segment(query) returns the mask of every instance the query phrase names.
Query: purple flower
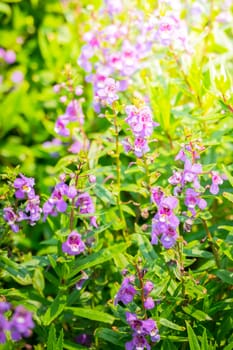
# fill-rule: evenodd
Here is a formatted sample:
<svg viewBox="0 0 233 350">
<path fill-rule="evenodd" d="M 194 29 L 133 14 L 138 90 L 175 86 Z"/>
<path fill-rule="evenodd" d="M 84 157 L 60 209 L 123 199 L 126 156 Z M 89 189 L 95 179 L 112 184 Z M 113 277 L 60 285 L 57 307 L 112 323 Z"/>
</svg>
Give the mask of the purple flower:
<svg viewBox="0 0 233 350">
<path fill-rule="evenodd" d="M 154 286 L 154 284 L 150 281 L 146 281 L 143 288 L 144 294 L 144 296 L 146 296 L 153 290 Z"/>
<path fill-rule="evenodd" d="M 160 125 L 157 123 L 153 122 L 152 116 L 152 112 L 148 106 L 140 107 L 142 108 L 138 109 L 134 106 L 133 105 L 129 106 L 126 106 L 126 112 L 128 116 L 126 119 L 126 121 L 130 126 L 136 138 L 137 137 L 144 138 L 149 136 L 152 134 L 153 130 L 154 127 Z"/>
<path fill-rule="evenodd" d="M 135 139 L 134 146 L 134 152 L 136 156 L 140 158 L 141 157 L 151 149 L 149 148 L 147 140 L 139 137 Z"/>
<path fill-rule="evenodd" d="M 159 205 L 158 211 L 159 215 L 159 220 L 162 222 L 166 221 L 166 218 L 172 215 L 173 215 L 173 211 L 176 207 L 178 203 L 178 199 L 177 198 L 173 196 L 169 196 L 162 199 Z"/>
<path fill-rule="evenodd" d="M 81 290 L 83 286 L 83 285 L 88 278 L 89 278 L 87 274 L 86 274 L 83 270 L 82 275 L 78 282 L 77 281 L 75 286 L 77 290 Z"/>
<path fill-rule="evenodd" d="M 22 174 L 20 174 L 20 177 L 15 179 L 14 184 L 14 188 L 16 189 L 15 196 L 18 199 L 24 199 L 26 194 L 28 198 L 32 198 L 35 195 L 33 187 L 34 187 L 35 182 L 33 178 L 28 178 Z"/>
<path fill-rule="evenodd" d="M 54 130 L 58 135 L 66 137 L 70 135 L 70 130 L 66 127 L 70 120 L 66 119 L 66 115 L 62 115 L 58 117 L 56 121 Z"/>
<path fill-rule="evenodd" d="M 155 328 L 157 328 L 156 323 L 153 319 L 142 320 L 138 319 L 136 314 L 133 314 L 129 312 L 126 312 L 126 320 L 127 322 L 135 333 L 145 335 L 150 335 L 152 331 L 154 331 Z"/>
<path fill-rule="evenodd" d="M 9 224 L 13 232 L 15 232 L 15 233 L 19 231 L 19 226 L 14 222 L 17 222 L 18 218 L 18 217 L 15 213 L 11 207 L 7 207 L 3 209 L 3 217 L 5 221 Z"/>
<path fill-rule="evenodd" d="M 128 350 L 144 350 L 146 348 L 148 350 L 152 349 L 151 348 L 151 347 L 146 339 L 143 335 L 134 334 L 132 339 L 131 341 L 126 343 L 125 345 L 125 349 Z"/>
<path fill-rule="evenodd" d="M 212 171 L 211 174 L 212 179 L 212 183 L 210 187 L 210 193 L 214 194 L 214 195 L 218 194 L 219 190 L 219 184 L 220 186 L 223 182 L 223 177 L 221 177 L 217 171 Z"/>
<path fill-rule="evenodd" d="M 175 243 L 178 236 L 177 229 L 179 224 L 179 220 L 176 216 L 173 211 L 176 207 L 178 203 L 177 198 L 172 196 L 168 197 L 163 197 L 159 204 L 158 211 L 154 217 L 152 221 L 152 237 L 151 244 L 158 244 L 158 239 L 161 235 L 160 241 L 166 249 L 171 248 Z"/>
<path fill-rule="evenodd" d="M 207 202 L 203 199 L 200 197 L 200 193 L 198 193 L 194 190 L 190 188 L 189 187 L 186 191 L 185 196 L 185 204 L 192 214 L 194 216 L 196 215 L 196 211 L 195 210 L 196 205 L 202 210 L 206 208 L 207 204 Z"/>
<path fill-rule="evenodd" d="M 62 251 L 70 255 L 78 255 L 84 251 L 85 249 L 85 245 L 81 238 L 81 236 L 78 232 L 74 231 L 72 231 L 69 235 L 67 239 L 62 245 Z"/>
<path fill-rule="evenodd" d="M 0 315 L 0 344 L 2 344 L 6 343 L 6 337 L 5 332 L 9 330 L 9 323 L 6 319 L 1 313 Z"/>
<path fill-rule="evenodd" d="M 168 182 L 173 185 L 176 185 L 181 184 L 182 178 L 182 172 L 174 171 L 172 176 L 168 179 Z"/>
<path fill-rule="evenodd" d="M 149 310 L 154 308 L 155 304 L 153 298 L 151 297 L 147 297 L 144 301 L 144 305 L 145 309 Z"/>
<path fill-rule="evenodd" d="M 160 202 L 164 195 L 164 194 L 160 187 L 153 187 L 155 188 L 151 188 L 151 201 L 157 204 L 158 206 Z"/>
<path fill-rule="evenodd" d="M 22 82 L 24 77 L 23 73 L 20 71 L 18 70 L 14 72 L 13 73 L 11 77 L 12 82 L 16 83 L 17 84 Z"/>
<path fill-rule="evenodd" d="M 76 207 L 79 207 L 79 210 L 81 214 L 91 214 L 95 212 L 94 204 L 92 199 L 90 195 L 86 192 L 79 195 L 76 202 Z M 95 216 L 91 216 L 90 219 L 90 224 L 95 227 L 99 227 L 98 226 L 96 222 L 96 218 Z"/>
<path fill-rule="evenodd" d="M 75 339 L 76 343 L 83 345 L 87 347 L 90 347 L 91 345 L 92 339 L 91 335 L 89 335 L 85 333 L 78 335 Z"/>
<path fill-rule="evenodd" d="M 10 303 L 6 302 L 0 302 L 0 314 L 2 314 L 8 311 L 8 309 L 9 311 L 11 307 Z"/>
<path fill-rule="evenodd" d="M 202 173 L 202 165 L 200 164 L 194 163 L 196 164 L 192 164 L 190 160 L 186 159 L 184 167 L 183 177 L 182 182 L 183 180 L 183 184 L 185 184 L 188 182 L 192 182 L 195 188 L 200 188 L 200 184 L 198 179 L 198 175 Z"/>
<path fill-rule="evenodd" d="M 32 225 L 37 221 L 40 219 L 41 211 L 40 204 L 40 200 L 39 196 L 36 195 L 36 196 L 30 199 L 26 202 L 26 206 L 25 211 L 30 214 L 29 215 L 28 219 L 30 220 L 30 224 Z"/>
<path fill-rule="evenodd" d="M 85 123 L 84 122 L 84 117 L 82 109 L 80 104 L 79 101 L 75 100 L 72 100 L 68 105 L 66 109 L 65 115 L 69 121 L 77 121 L 81 124 Z"/>
<path fill-rule="evenodd" d="M 125 305 L 127 304 L 131 302 L 132 302 L 134 297 L 137 292 L 133 285 L 132 286 L 132 281 L 129 277 L 125 277 L 123 281 L 121 286 L 115 298 L 114 304 L 116 305 L 120 300 Z"/>
<path fill-rule="evenodd" d="M 17 306 L 12 317 L 11 321 L 9 322 L 11 335 L 12 340 L 17 341 L 23 338 L 24 337 L 29 337 L 31 334 L 34 327 L 34 323 L 32 319 L 32 313 L 27 310 L 22 306 Z"/>
<path fill-rule="evenodd" d="M 11 64 L 13 64 L 16 60 L 16 55 L 14 51 L 12 50 L 7 50 L 5 53 L 4 58 L 6 63 Z"/>
<path fill-rule="evenodd" d="M 114 0 L 104 0 L 107 12 L 111 15 L 115 15 L 121 12 L 122 12 L 123 8 L 122 2 L 123 1 L 119 0 L 117 2 Z"/>
<path fill-rule="evenodd" d="M 100 101 L 102 105 L 112 105 L 112 103 L 118 99 L 118 97 L 117 93 L 119 90 L 119 82 L 118 82 L 111 78 L 106 78 L 103 82 L 98 84 L 96 92 L 96 96 L 99 101 Z"/>
</svg>

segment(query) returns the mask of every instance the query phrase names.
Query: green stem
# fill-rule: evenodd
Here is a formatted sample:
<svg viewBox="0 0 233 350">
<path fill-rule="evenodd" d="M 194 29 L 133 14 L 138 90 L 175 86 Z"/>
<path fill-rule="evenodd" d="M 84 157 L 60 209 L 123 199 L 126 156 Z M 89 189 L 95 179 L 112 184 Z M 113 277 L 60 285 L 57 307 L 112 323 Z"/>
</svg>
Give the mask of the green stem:
<svg viewBox="0 0 233 350">
<path fill-rule="evenodd" d="M 123 211 L 121 205 L 121 198 L 120 194 L 121 190 L 121 167 L 120 160 L 119 141 L 119 133 L 117 121 L 117 113 L 114 113 L 114 118 L 115 138 L 115 146 L 116 146 L 115 150 L 116 162 L 116 166 L 117 194 L 117 204 L 120 216 L 120 218 L 123 224 L 123 234 L 125 237 L 126 233 L 126 226 L 127 228 L 126 222 Z"/>
<path fill-rule="evenodd" d="M 208 241 L 211 249 L 213 253 L 216 265 L 219 269 L 221 266 L 220 261 L 220 257 L 218 251 L 218 250 L 212 236 L 210 231 L 205 220 L 203 219 L 202 218 L 203 225 L 205 229 Z"/>
<path fill-rule="evenodd" d="M 70 231 L 73 231 L 74 227 L 74 222 L 75 206 L 75 199 L 77 198 L 73 198 L 71 202 L 71 206 L 70 219 Z M 81 164 L 79 164 L 78 170 L 76 174 L 75 181 L 75 186 L 77 189 L 78 182 L 81 166 Z"/>
<path fill-rule="evenodd" d="M 184 298 L 185 296 L 185 290 L 184 273 L 184 269 L 183 252 L 183 238 L 184 237 L 180 236 L 178 241 L 177 244 L 178 259 L 180 272 L 181 281 L 182 289 L 182 294 Z"/>
</svg>

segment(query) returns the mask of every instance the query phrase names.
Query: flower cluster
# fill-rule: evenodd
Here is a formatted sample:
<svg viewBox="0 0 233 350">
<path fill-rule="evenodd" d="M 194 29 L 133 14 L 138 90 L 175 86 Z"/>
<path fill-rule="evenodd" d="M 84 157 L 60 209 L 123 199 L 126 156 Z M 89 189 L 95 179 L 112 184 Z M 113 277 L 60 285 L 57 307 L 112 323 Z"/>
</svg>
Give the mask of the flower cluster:
<svg viewBox="0 0 233 350">
<path fill-rule="evenodd" d="M 146 270 L 143 269 L 138 266 L 136 268 L 137 272 L 137 276 L 131 275 L 124 277 L 123 281 L 119 290 L 115 297 L 114 304 L 116 305 L 121 301 L 125 306 L 133 302 L 135 297 L 140 294 L 140 299 L 142 303 L 142 307 L 144 311 L 149 310 L 154 308 L 155 304 L 153 299 L 150 295 L 154 287 L 153 283 L 150 280 L 144 281 L 144 278 Z M 133 331 L 133 337 L 131 341 L 125 344 L 126 350 L 131 350 L 144 349 L 146 346 L 146 349 L 150 349 L 150 346 L 148 342 L 146 337 L 150 335 L 150 340 L 153 342 L 157 342 L 160 338 L 157 327 L 156 322 L 152 319 L 148 319 L 144 320 L 137 317 L 137 315 L 126 311 L 126 320 L 129 325 Z M 122 275 L 125 275 L 129 272 L 124 270 Z M 139 287 L 136 286 L 138 283 Z"/>
<path fill-rule="evenodd" d="M 15 195 L 16 199 L 20 201 L 20 206 L 16 211 L 10 206 L 3 209 L 4 214 L 3 216 L 10 226 L 13 232 L 19 232 L 19 227 L 18 223 L 25 220 L 29 222 L 30 225 L 34 225 L 40 218 L 41 212 L 40 204 L 40 200 L 39 196 L 35 194 L 34 185 L 36 181 L 32 178 L 28 178 L 22 174 L 14 181 Z"/>
<path fill-rule="evenodd" d="M 68 105 L 64 114 L 61 115 L 57 118 L 54 129 L 57 134 L 61 136 L 66 137 L 70 136 L 70 130 L 68 127 L 71 122 L 76 122 L 78 126 L 79 125 L 84 123 L 84 117 L 81 105 L 79 101 L 80 100 L 73 99 Z"/>
<path fill-rule="evenodd" d="M 75 184 L 70 183 L 69 186 L 66 182 L 66 175 L 62 174 L 60 177 L 60 182 L 56 184 L 49 199 L 45 202 L 42 209 L 44 216 L 44 221 L 49 216 L 47 215 L 56 216 L 60 213 L 63 213 L 67 211 L 68 205 L 67 201 L 72 200 L 74 207 L 78 209 L 80 214 L 95 214 L 95 209 L 93 201 L 90 195 L 86 192 L 80 193 L 76 188 Z M 90 224 L 95 227 L 97 227 L 96 216 L 90 215 Z"/>
<path fill-rule="evenodd" d="M 165 196 L 160 188 L 156 187 L 152 189 L 152 193 L 151 198 L 153 202 L 157 204 L 158 208 L 157 212 L 152 221 L 152 237 L 151 244 L 158 244 L 158 238 L 160 237 L 161 242 L 166 249 L 171 248 L 175 243 L 178 236 L 177 229 L 179 225 L 179 221 L 178 217 L 174 214 L 174 210 L 178 204 L 178 199 L 173 196 Z"/>
<path fill-rule="evenodd" d="M 190 48 L 188 44 L 188 38 L 187 27 L 184 22 L 181 21 L 180 18 L 172 13 L 168 13 L 163 16 L 159 17 L 158 21 L 157 22 L 157 29 L 155 33 L 155 40 L 159 43 L 164 46 L 171 46 L 176 49 L 183 50 L 190 52 Z"/>
<path fill-rule="evenodd" d="M 8 302 L 0 302 L 0 343 L 5 344 L 7 339 L 6 336 L 6 332 L 10 331 L 11 339 L 14 341 L 18 341 L 24 337 L 28 337 L 32 334 L 32 330 L 34 327 L 34 323 L 32 319 L 32 313 L 27 310 L 22 306 L 20 305 L 16 307 L 12 316 L 10 320 L 5 317 L 5 313 L 10 310 L 11 306 Z"/>
<path fill-rule="evenodd" d="M 142 349 L 146 348 L 148 350 L 152 349 L 148 342 L 146 337 L 149 336 L 152 343 L 157 343 L 160 339 L 156 322 L 152 319 L 151 318 L 144 320 L 142 320 L 138 319 L 137 315 L 129 312 L 126 312 L 126 320 L 129 325 L 133 331 L 133 337 L 131 341 L 126 343 L 125 346 L 126 350 L 135 350 Z"/>
<path fill-rule="evenodd" d="M 196 161 L 200 158 L 200 152 L 204 151 L 204 147 L 199 144 L 199 142 L 194 143 L 192 142 L 183 146 L 174 160 L 180 160 L 184 163 L 184 167 L 182 171 L 174 171 L 172 176 L 168 179 L 169 183 L 174 186 L 174 194 L 177 196 L 182 193 L 185 187 L 185 198 L 184 203 L 189 211 L 194 218 L 197 214 L 196 209 L 197 206 L 201 210 L 206 209 L 207 203 L 201 196 L 204 190 L 200 191 L 201 187 L 200 180 L 200 176 L 206 174 L 203 171 L 201 164 Z M 211 171 L 207 174 L 209 174 L 212 180 L 212 184 L 205 187 L 210 189 L 210 194 L 218 194 L 219 190 L 219 185 L 221 185 L 226 178 L 224 175 L 220 175 L 217 171 Z"/>
<path fill-rule="evenodd" d="M 66 199 L 72 199 L 76 197 L 77 193 L 77 191 L 74 185 L 68 185 L 64 182 L 65 178 L 62 178 L 62 181 L 55 185 L 55 186 L 50 197 L 44 204 L 42 210 L 43 210 L 44 218 L 45 221 L 48 215 L 56 216 L 59 214 L 57 213 L 62 213 L 66 211 L 67 209 L 67 204 Z"/>
<path fill-rule="evenodd" d="M 154 122 L 152 118 L 152 112 L 148 106 L 143 106 L 139 108 L 133 105 L 128 105 L 125 110 L 127 115 L 126 121 L 129 125 L 133 133 L 135 138 L 133 147 L 125 140 L 123 144 L 125 148 L 128 152 L 129 150 L 133 149 L 136 156 L 141 158 L 145 153 L 149 151 L 148 141 L 148 137 L 152 135 L 154 127 L 158 126 L 159 124 Z"/>
</svg>

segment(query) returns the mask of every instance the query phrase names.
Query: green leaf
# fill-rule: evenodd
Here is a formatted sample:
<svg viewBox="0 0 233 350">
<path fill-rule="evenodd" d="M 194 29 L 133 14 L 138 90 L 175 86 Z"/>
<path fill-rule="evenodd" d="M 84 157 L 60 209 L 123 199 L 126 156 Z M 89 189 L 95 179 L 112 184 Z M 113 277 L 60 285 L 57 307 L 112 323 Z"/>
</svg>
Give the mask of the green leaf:
<svg viewBox="0 0 233 350">
<path fill-rule="evenodd" d="M 106 340 L 108 342 L 116 345 L 123 348 L 125 347 L 125 341 L 121 339 L 125 337 L 123 335 L 117 331 L 114 331 L 110 329 L 106 328 L 98 328 L 96 331 L 96 336 L 97 336 L 102 339 Z"/>
<path fill-rule="evenodd" d="M 11 10 L 10 6 L 1 2 L 0 5 L 0 13 L 4 13 L 7 17 L 10 17 L 11 13 Z"/>
<path fill-rule="evenodd" d="M 197 309 L 193 306 L 191 305 L 187 305 L 189 306 L 185 306 L 181 308 L 188 314 L 194 318 L 200 321 L 204 321 L 213 319 L 209 316 L 209 315 L 202 311 Z"/>
<path fill-rule="evenodd" d="M 183 250 L 185 254 L 186 255 L 190 257 L 196 257 L 208 259 L 213 259 L 213 254 L 209 252 L 201 250 L 200 250 L 197 248 L 190 249 L 184 248 Z"/>
<path fill-rule="evenodd" d="M 231 285 L 233 285 L 233 272 L 230 272 L 226 270 L 222 269 L 219 270 L 215 273 L 222 281 Z"/>
<path fill-rule="evenodd" d="M 106 323 L 112 324 L 114 322 L 115 318 L 115 317 L 106 313 L 102 312 L 98 310 L 85 308 L 73 307 L 66 307 L 65 310 L 68 311 L 72 312 L 75 316 L 83 318 L 86 318 L 90 320 L 97 321 L 101 322 Z"/>
<path fill-rule="evenodd" d="M 233 194 L 232 193 L 224 192 L 223 193 L 223 197 L 227 199 L 231 202 L 233 202 Z"/>
<path fill-rule="evenodd" d="M 222 168 L 227 177 L 227 178 L 230 183 L 232 187 L 233 185 L 233 177 L 230 172 L 225 165 L 222 165 Z"/>
<path fill-rule="evenodd" d="M 32 280 L 33 286 L 43 297 L 43 290 L 45 286 L 44 276 L 42 272 L 40 267 L 36 267 L 34 273 Z"/>
<path fill-rule="evenodd" d="M 149 241 L 149 240 L 145 234 L 136 233 L 131 235 L 131 239 L 136 242 L 144 258 L 149 262 L 153 263 L 158 257 L 158 256 L 154 250 L 153 247 Z"/>
<path fill-rule="evenodd" d="M 63 350 L 63 342 L 64 334 L 63 329 L 61 329 L 59 337 L 57 341 L 56 350 Z"/>
<path fill-rule="evenodd" d="M 11 277 L 18 283 L 22 285 L 28 285 L 32 284 L 32 279 L 26 268 L 23 268 L 18 264 L 7 258 L 3 256 L 0 256 L 0 267 L 4 268 L 2 269 L 6 271 L 7 271 L 10 276 Z"/>
<path fill-rule="evenodd" d="M 97 197 L 107 205 L 111 204 L 113 205 L 115 204 L 115 200 L 111 192 L 104 187 L 98 184 L 95 185 L 94 191 Z"/>
<path fill-rule="evenodd" d="M 48 308 L 45 314 L 41 317 L 42 323 L 46 326 L 50 325 L 52 321 L 58 317 L 62 312 L 64 309 L 66 305 L 67 297 L 67 295 L 62 292 L 59 292 L 59 293 L 52 303 Z"/>
<path fill-rule="evenodd" d="M 203 333 L 201 341 L 201 350 L 209 350 L 207 335 L 206 328 L 205 328 L 203 332 Z"/>
<path fill-rule="evenodd" d="M 57 349 L 56 348 L 56 330 L 54 325 L 53 323 L 50 327 L 49 332 L 47 344 L 47 350 L 59 350 Z"/>
<path fill-rule="evenodd" d="M 186 328 L 184 326 L 180 326 L 166 319 L 162 318 L 160 318 L 159 321 L 160 324 L 166 327 L 176 330 L 181 331 L 185 331 Z"/>
<path fill-rule="evenodd" d="M 201 350 L 197 337 L 194 331 L 190 325 L 189 325 L 187 321 L 186 320 L 186 325 L 188 336 L 189 343 L 190 347 L 190 350 Z"/>
<path fill-rule="evenodd" d="M 64 341 L 63 345 L 63 349 L 70 350 L 85 350 L 88 348 L 83 346 L 82 346 L 76 343 L 74 343 L 70 341 L 66 341 L 68 340 Z"/>
<path fill-rule="evenodd" d="M 115 256 L 121 253 L 127 249 L 131 244 L 130 242 L 125 242 L 127 243 L 122 243 L 114 245 L 113 246 L 106 249 L 102 249 L 96 253 L 94 253 L 82 259 L 78 259 L 75 263 L 73 267 L 72 269 L 71 267 L 71 272 L 68 276 L 69 279 L 76 275 L 76 274 L 82 270 L 84 270 L 103 263 L 107 261 L 112 259 Z"/>
</svg>

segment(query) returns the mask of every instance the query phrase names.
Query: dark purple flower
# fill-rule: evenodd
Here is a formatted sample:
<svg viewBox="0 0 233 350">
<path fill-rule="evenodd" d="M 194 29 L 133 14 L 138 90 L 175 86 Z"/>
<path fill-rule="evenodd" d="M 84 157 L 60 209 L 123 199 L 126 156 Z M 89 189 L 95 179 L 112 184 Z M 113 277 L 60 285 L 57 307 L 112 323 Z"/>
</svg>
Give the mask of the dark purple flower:
<svg viewBox="0 0 233 350">
<path fill-rule="evenodd" d="M 17 306 L 12 317 L 11 321 L 9 322 L 11 335 L 12 340 L 17 341 L 24 337 L 28 337 L 32 334 L 32 330 L 34 327 L 34 323 L 32 319 L 32 313 L 27 310 L 22 306 Z"/>
<path fill-rule="evenodd" d="M 74 231 L 72 231 L 69 235 L 67 239 L 62 245 L 62 251 L 70 255 L 77 255 L 81 253 L 85 250 L 85 245 L 81 238 L 81 236 L 78 232 Z"/>
<path fill-rule="evenodd" d="M 125 305 L 127 304 L 131 302 L 132 302 L 134 297 L 137 292 L 133 285 L 132 286 L 132 281 L 129 277 L 125 277 L 123 281 L 121 286 L 115 298 L 114 304 L 116 305 L 120 300 Z"/>
<path fill-rule="evenodd" d="M 75 286 L 77 290 L 81 290 L 83 286 L 83 284 L 84 284 L 87 279 L 88 281 L 89 276 L 83 271 L 81 277 L 78 282 L 77 281 Z"/>
<path fill-rule="evenodd" d="M 149 318 L 151 319 L 142 320 L 138 319 L 137 315 L 129 312 L 126 312 L 126 320 L 129 325 L 134 332 L 134 335 L 148 336 L 153 337 L 154 340 L 155 338 L 155 336 L 158 335 L 158 330 L 156 322 L 153 319 Z"/>
<path fill-rule="evenodd" d="M 91 335 L 89 335 L 84 333 L 79 335 L 75 338 L 76 343 L 80 344 L 84 346 L 89 347 L 91 346 L 92 339 Z"/>
<path fill-rule="evenodd" d="M 144 350 L 146 347 L 146 350 L 150 350 L 151 348 L 151 347 L 146 339 L 143 335 L 133 334 L 133 337 L 131 341 L 126 343 L 125 345 L 125 349 L 128 350 Z"/>
</svg>

